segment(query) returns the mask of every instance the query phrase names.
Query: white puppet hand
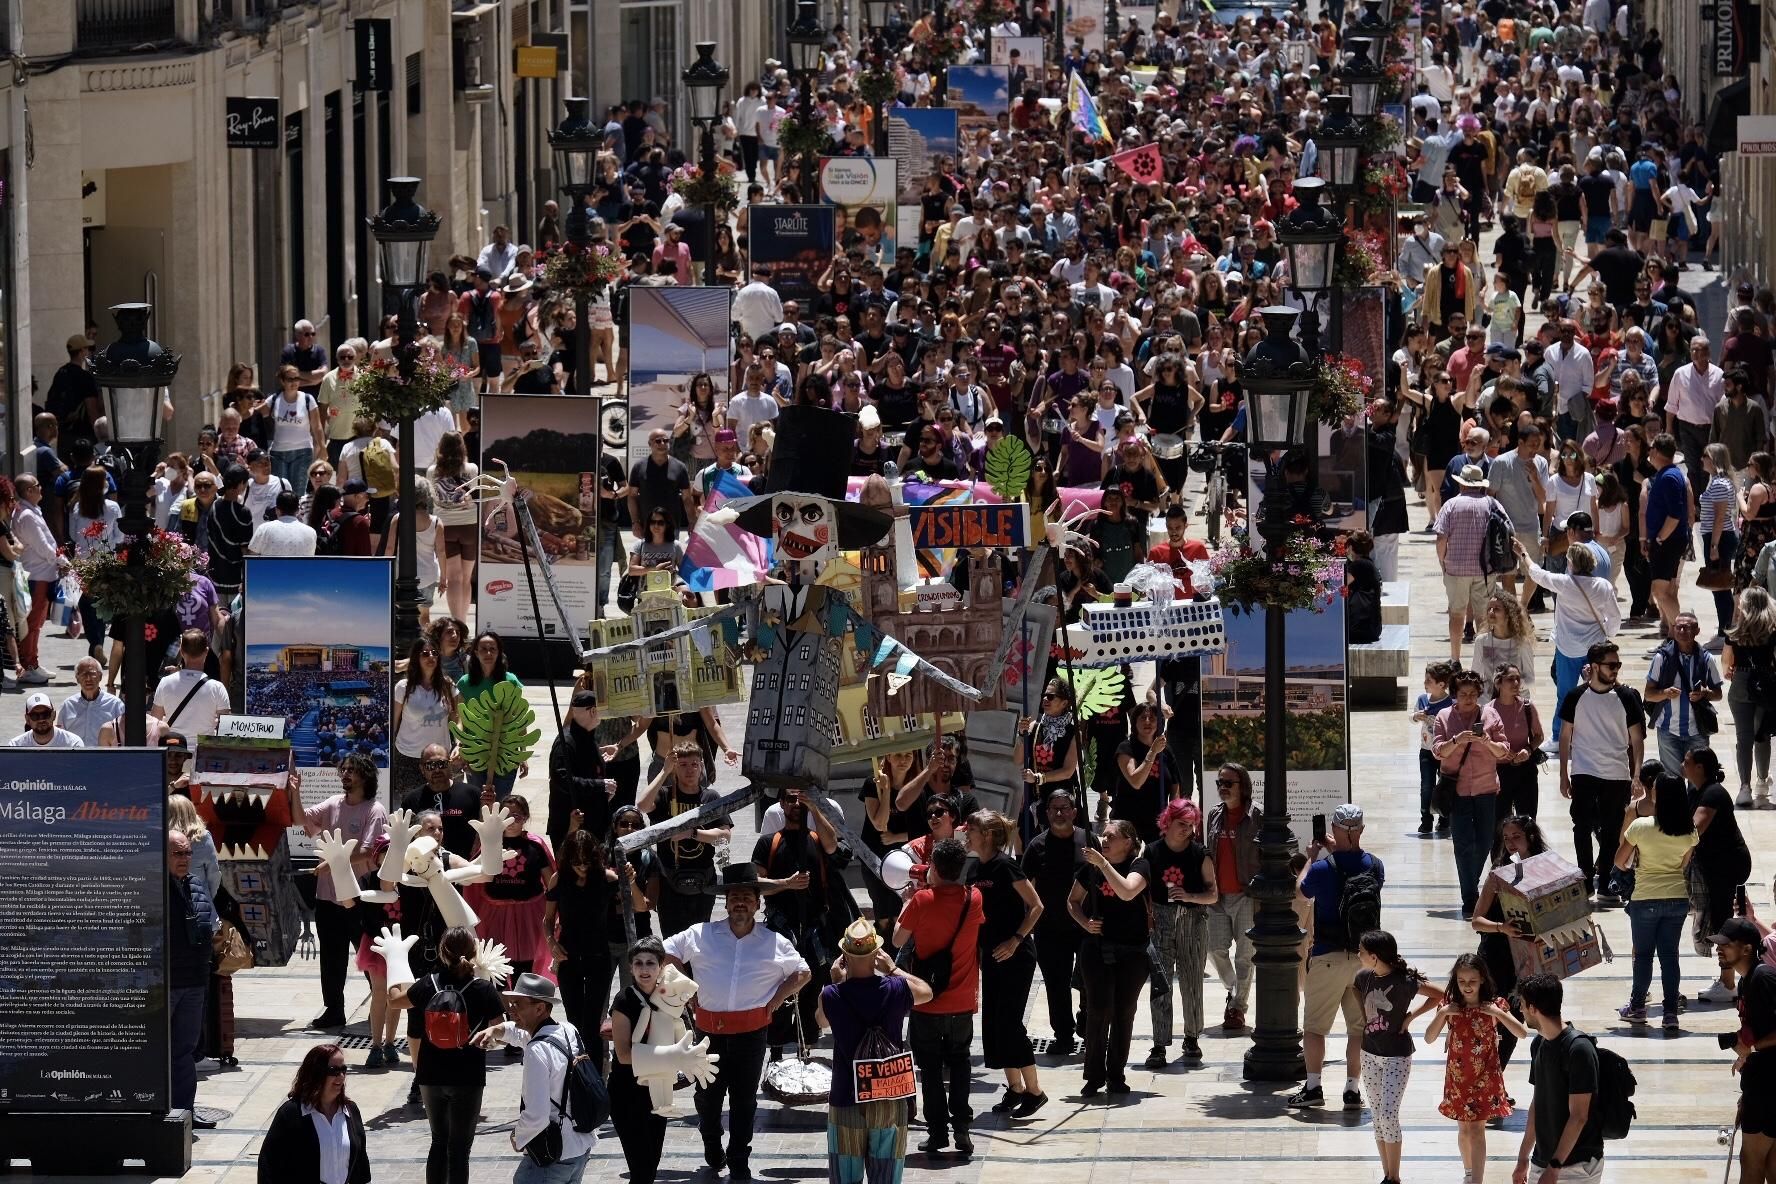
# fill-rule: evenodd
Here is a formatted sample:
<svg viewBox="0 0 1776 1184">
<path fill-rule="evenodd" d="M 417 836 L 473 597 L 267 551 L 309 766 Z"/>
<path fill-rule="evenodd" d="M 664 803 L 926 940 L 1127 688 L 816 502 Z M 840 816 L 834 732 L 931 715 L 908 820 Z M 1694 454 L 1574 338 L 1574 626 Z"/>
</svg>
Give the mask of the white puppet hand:
<svg viewBox="0 0 1776 1184">
<path fill-rule="evenodd" d="M 503 986 L 511 977 L 512 965 L 503 944 L 489 939 L 480 939 L 477 944 L 477 950 L 473 963 L 474 976 L 497 986 Z"/>
<path fill-rule="evenodd" d="M 441 875 L 434 875 L 426 877 L 426 885 L 441 918 L 447 927 L 460 927 L 474 930 L 478 924 L 478 917 L 453 884 Z"/>
<path fill-rule="evenodd" d="M 372 950 L 384 959 L 389 987 L 412 984 L 416 980 L 409 964 L 409 953 L 419 939 L 418 934 L 403 936 L 400 924 L 389 927 L 384 927 L 372 943 Z"/>
<path fill-rule="evenodd" d="M 412 812 L 401 809 L 388 819 L 389 846 L 385 854 L 378 872 L 379 880 L 399 885 L 403 876 L 407 851 L 411 841 L 419 832 L 420 826 L 414 822 Z"/>
<path fill-rule="evenodd" d="M 484 809 L 483 816 L 472 824 L 479 838 L 481 873 L 491 879 L 500 872 L 503 861 L 503 841 L 504 831 L 511 817 L 504 807 L 497 804 Z"/>
<path fill-rule="evenodd" d="M 648 1087 L 655 1112 L 662 1113 L 670 1109 L 672 1100 L 672 1088 L 680 1072 L 701 1086 L 706 1086 L 715 1079 L 719 1054 L 709 1053 L 707 1039 L 693 1043 L 693 1033 L 685 1032 L 676 1043 L 665 1045 L 631 1044 L 632 1068 L 638 1081 Z"/>
<path fill-rule="evenodd" d="M 358 839 L 343 839 L 341 830 L 321 831 L 316 843 L 318 856 L 328 869 L 334 886 L 337 901 L 342 904 L 356 900 L 361 893 L 351 863 L 351 858 L 358 845 Z"/>
</svg>

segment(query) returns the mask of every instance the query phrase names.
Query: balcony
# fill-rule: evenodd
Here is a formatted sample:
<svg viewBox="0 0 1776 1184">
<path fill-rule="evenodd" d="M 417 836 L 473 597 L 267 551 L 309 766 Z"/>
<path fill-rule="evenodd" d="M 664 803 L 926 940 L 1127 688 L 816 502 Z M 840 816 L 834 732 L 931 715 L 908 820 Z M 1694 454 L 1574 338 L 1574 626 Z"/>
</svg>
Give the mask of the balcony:
<svg viewBox="0 0 1776 1184">
<path fill-rule="evenodd" d="M 164 44 L 179 39 L 178 16 L 182 0 L 76 0 L 76 51 L 83 54 L 98 53 L 114 54 Z"/>
</svg>

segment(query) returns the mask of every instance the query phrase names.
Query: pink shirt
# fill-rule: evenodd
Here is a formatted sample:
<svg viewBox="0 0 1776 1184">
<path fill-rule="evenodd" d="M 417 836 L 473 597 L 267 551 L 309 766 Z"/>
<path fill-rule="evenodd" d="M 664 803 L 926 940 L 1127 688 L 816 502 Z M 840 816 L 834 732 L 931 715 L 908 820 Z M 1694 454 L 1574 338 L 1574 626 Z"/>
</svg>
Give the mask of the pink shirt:
<svg viewBox="0 0 1776 1184">
<path fill-rule="evenodd" d="M 306 833 L 314 835 L 327 830 L 341 830 L 343 840 L 358 839 L 358 844 L 353 853 L 355 866 L 362 870 L 365 861 L 387 828 L 386 812 L 380 801 L 373 799 L 349 804 L 342 794 L 332 796 L 313 806 L 305 807 L 300 821 Z M 331 875 L 317 875 L 317 899 L 336 902 L 337 898 Z"/>
<path fill-rule="evenodd" d="M 681 241 L 677 245 L 676 251 L 669 251 L 665 240 L 656 244 L 653 255 L 653 262 L 657 273 L 662 266 L 664 260 L 671 263 L 675 270 L 676 281 L 681 286 L 689 286 L 692 282 L 691 253 L 688 244 Z"/>
<path fill-rule="evenodd" d="M 1479 796 L 1498 793 L 1497 761 L 1488 749 L 1480 745 L 1465 745 L 1458 751 L 1452 751 L 1439 765 L 1443 772 L 1458 773 L 1458 796 Z M 1433 751 L 1462 732 L 1470 730 L 1478 718 L 1488 739 L 1501 744 L 1507 741 L 1504 725 L 1491 704 L 1466 712 L 1456 703 L 1439 712 L 1433 725 L 1432 734 Z"/>
</svg>

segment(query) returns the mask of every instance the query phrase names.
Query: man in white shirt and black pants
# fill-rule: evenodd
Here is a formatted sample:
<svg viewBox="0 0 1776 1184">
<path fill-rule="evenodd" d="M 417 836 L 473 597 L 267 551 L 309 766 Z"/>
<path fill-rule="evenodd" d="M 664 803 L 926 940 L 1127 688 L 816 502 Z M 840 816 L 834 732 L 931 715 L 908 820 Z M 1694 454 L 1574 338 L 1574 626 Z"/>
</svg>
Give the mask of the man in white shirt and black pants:
<svg viewBox="0 0 1776 1184">
<path fill-rule="evenodd" d="M 695 1026 L 700 1037 L 707 1037 L 712 1060 L 719 1060 L 719 1072 L 711 1085 L 696 1087 L 695 1102 L 706 1164 L 717 1173 L 726 1167 L 732 1180 L 750 1180 L 749 1160 L 759 1087 L 765 1063 L 770 1016 L 787 1001 L 793 1000 L 812 977 L 806 962 L 787 939 L 756 922 L 762 895 L 757 867 L 750 863 L 730 865 L 722 870 L 727 917 L 689 927 L 665 939 L 667 962 L 690 974 L 700 984 L 695 1003 Z M 729 1141 L 725 1154 L 722 1145 L 722 1112 L 724 1096 L 729 1110 Z"/>
<path fill-rule="evenodd" d="M 1622 822 L 1644 749 L 1645 717 L 1640 693 L 1619 683 L 1621 659 L 1615 642 L 1592 643 L 1586 655 L 1586 680 L 1569 692 L 1558 708 L 1563 725 L 1559 743 L 1560 792 L 1570 800 L 1576 862 L 1591 886 L 1596 904 L 1612 906 L 1622 902 L 1609 891 L 1609 871 L 1620 842 Z"/>
<path fill-rule="evenodd" d="M 559 1125 L 561 1154 L 551 1164 L 541 1165 L 526 1152 L 514 1175 L 514 1184 L 579 1184 L 597 1139 L 596 1131 L 581 1133 L 564 1107 L 567 1074 L 572 1056 L 585 1052 L 586 1045 L 575 1027 L 552 1013 L 562 1003 L 555 984 L 538 974 L 522 973 L 511 988 L 502 992 L 512 1019 L 492 1026 L 474 1037 L 474 1043 L 484 1049 L 502 1043 L 524 1050 L 520 1112 L 511 1134 L 512 1146 L 521 1153 L 551 1125 Z"/>
</svg>

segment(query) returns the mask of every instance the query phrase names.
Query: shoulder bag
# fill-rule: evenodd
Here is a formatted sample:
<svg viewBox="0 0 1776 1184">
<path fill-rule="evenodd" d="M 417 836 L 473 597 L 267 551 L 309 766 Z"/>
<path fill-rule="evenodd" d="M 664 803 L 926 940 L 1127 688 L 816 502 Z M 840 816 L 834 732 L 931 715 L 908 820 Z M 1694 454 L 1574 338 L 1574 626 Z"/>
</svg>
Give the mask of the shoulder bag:
<svg viewBox="0 0 1776 1184">
<path fill-rule="evenodd" d="M 951 937 L 942 948 L 928 955 L 920 956 L 916 953 L 916 941 L 908 941 L 900 950 L 896 964 L 909 974 L 925 981 L 936 995 L 941 994 L 949 987 L 953 964 L 952 951 L 963 927 L 974 898 L 974 887 L 965 887 L 957 923 Z"/>
<path fill-rule="evenodd" d="M 1432 801 L 1432 808 L 1441 817 L 1447 818 L 1453 813 L 1459 794 L 1459 776 L 1472 747 L 1471 744 L 1465 748 L 1455 770 L 1445 772 L 1440 763 Z"/>
</svg>

